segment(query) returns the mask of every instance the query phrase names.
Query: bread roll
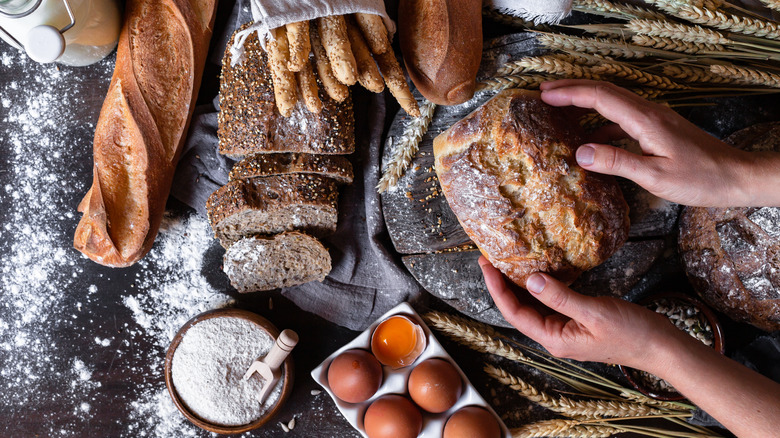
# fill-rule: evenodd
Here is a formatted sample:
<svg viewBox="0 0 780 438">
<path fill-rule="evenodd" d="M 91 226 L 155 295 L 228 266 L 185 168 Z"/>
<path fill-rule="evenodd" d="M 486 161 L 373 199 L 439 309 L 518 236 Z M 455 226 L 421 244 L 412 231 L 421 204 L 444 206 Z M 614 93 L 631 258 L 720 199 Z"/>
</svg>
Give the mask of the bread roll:
<svg viewBox="0 0 780 438">
<path fill-rule="evenodd" d="M 413 82 L 425 98 L 439 105 L 453 105 L 465 102 L 473 96 L 476 86 L 476 77 L 482 54 L 482 1 L 476 0 L 401 0 L 399 4 L 399 38 L 405 65 Z"/>
<path fill-rule="evenodd" d="M 124 26 L 120 34 L 115 69 L 97 124 L 94 140 L 93 184 L 77 209 L 83 214 L 75 233 L 74 247 L 96 262 L 107 266 L 120 267 L 132 265 L 149 251 L 155 239 L 164 211 L 174 172 L 196 100 L 211 35 L 216 8 L 216 0 L 129 0 L 127 4 Z"/>
<path fill-rule="evenodd" d="M 580 128 L 574 120 L 565 116 L 564 110 L 546 105 L 540 100 L 539 93 L 525 90 L 505 90 L 433 140 L 436 171 L 446 199 L 464 229 L 490 262 L 517 284 L 523 287 L 528 276 L 536 272 L 547 272 L 569 285 L 582 272 L 598 265 L 611 256 L 627 239 L 629 226 L 628 207 L 614 178 L 585 171 L 576 164 L 574 153 L 583 140 Z"/>
</svg>

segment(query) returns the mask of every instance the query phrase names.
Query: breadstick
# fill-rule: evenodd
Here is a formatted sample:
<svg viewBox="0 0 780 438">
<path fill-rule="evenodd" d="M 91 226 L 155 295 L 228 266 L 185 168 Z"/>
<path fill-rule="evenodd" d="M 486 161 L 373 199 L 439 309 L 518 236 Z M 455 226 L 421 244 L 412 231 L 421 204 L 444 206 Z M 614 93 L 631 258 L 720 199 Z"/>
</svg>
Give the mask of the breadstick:
<svg viewBox="0 0 780 438">
<path fill-rule="evenodd" d="M 325 90 L 329 97 L 338 102 L 342 102 L 348 97 L 349 93 L 347 86 L 338 81 L 334 75 L 328 57 L 322 44 L 317 26 L 311 26 L 310 33 L 312 50 L 315 58 L 315 62 L 319 78 Z"/>
<path fill-rule="evenodd" d="M 349 86 L 355 84 L 357 80 L 357 66 L 347 35 L 346 24 L 343 16 L 328 16 L 319 18 L 317 20 L 322 43 L 328 56 L 335 77 L 342 83 Z"/>
<path fill-rule="evenodd" d="M 405 111 L 410 115 L 416 117 L 420 116 L 419 107 L 416 100 L 412 95 L 401 68 L 392 50 L 384 53 L 385 54 L 374 55 L 375 59 L 387 85 L 387 87 Z"/>
<path fill-rule="evenodd" d="M 289 117 L 297 101 L 297 88 L 295 76 L 288 68 L 289 52 L 287 36 L 285 27 L 279 27 L 273 31 L 275 37 L 270 39 L 267 44 L 268 62 L 272 75 L 272 79 L 277 108 L 283 117 Z"/>
<path fill-rule="evenodd" d="M 308 110 L 312 113 L 319 114 L 322 109 L 322 102 L 319 97 L 318 92 L 318 88 L 315 76 L 310 62 L 307 60 L 302 69 L 295 73 L 299 88 L 303 97 L 303 100 Z"/>
<path fill-rule="evenodd" d="M 383 20 L 379 15 L 360 13 L 355 13 L 354 16 L 372 53 L 377 54 L 382 54 L 391 50 L 390 42 L 388 38 L 388 33 Z"/>
<path fill-rule="evenodd" d="M 381 93 L 384 89 L 384 83 L 382 77 L 358 27 L 351 20 L 347 20 L 347 30 L 348 36 L 353 53 L 357 63 L 358 77 L 358 82 L 365 88 L 375 93 Z"/>
<path fill-rule="evenodd" d="M 288 65 L 288 69 L 293 72 L 300 72 L 309 62 L 309 55 L 311 51 L 309 32 L 309 21 L 291 23 L 286 25 L 287 37 L 289 44 L 290 59 Z"/>
</svg>

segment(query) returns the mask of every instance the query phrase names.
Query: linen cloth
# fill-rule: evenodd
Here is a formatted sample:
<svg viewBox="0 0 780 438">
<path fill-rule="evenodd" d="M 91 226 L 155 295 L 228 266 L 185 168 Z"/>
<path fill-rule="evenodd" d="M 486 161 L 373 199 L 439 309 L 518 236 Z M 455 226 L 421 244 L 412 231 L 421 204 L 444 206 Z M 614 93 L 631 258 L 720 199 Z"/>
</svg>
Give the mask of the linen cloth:
<svg viewBox="0 0 780 438">
<path fill-rule="evenodd" d="M 572 0 L 485 0 L 485 5 L 491 8 L 496 9 L 506 14 L 513 15 L 538 24 L 545 23 L 556 24 L 571 13 L 572 4 Z"/>
</svg>

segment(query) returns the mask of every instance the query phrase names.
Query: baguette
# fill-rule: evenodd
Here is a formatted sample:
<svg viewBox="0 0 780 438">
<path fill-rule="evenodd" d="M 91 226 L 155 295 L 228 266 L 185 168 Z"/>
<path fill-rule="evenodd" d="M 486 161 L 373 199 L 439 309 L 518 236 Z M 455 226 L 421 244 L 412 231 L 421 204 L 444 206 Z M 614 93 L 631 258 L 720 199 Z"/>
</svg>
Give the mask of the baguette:
<svg viewBox="0 0 780 438">
<path fill-rule="evenodd" d="M 197 96 L 216 11 L 216 0 L 128 0 L 124 25 L 120 34 L 115 69 L 97 124 L 94 140 L 93 184 L 77 208 L 83 215 L 75 231 L 74 247 L 96 262 L 111 267 L 131 266 L 151 249 L 164 213 L 165 205 Z"/>
</svg>

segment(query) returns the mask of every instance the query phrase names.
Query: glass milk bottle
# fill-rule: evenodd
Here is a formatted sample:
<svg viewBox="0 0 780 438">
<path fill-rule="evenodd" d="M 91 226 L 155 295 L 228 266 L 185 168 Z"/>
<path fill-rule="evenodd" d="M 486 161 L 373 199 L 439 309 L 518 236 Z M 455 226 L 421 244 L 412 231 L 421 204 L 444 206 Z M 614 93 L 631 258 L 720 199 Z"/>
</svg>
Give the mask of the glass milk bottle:
<svg viewBox="0 0 780 438">
<path fill-rule="evenodd" d="M 119 8 L 116 0 L 0 0 L 0 38 L 18 49 L 26 52 L 33 60 L 43 63 L 55 62 L 72 66 L 85 66 L 99 61 L 112 52 L 116 46 L 121 25 Z"/>
</svg>

